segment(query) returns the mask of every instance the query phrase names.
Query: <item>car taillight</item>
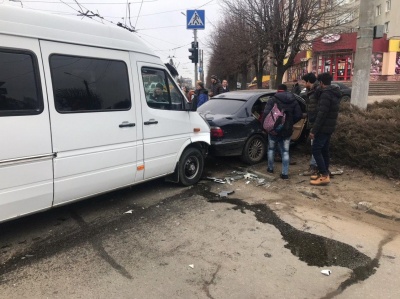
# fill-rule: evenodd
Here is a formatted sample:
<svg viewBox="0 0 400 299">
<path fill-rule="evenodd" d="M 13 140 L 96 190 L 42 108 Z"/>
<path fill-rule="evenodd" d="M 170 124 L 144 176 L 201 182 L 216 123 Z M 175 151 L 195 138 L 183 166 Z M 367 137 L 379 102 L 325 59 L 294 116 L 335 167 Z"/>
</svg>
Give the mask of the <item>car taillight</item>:
<svg viewBox="0 0 400 299">
<path fill-rule="evenodd" d="M 211 137 L 214 138 L 222 138 L 224 135 L 223 130 L 219 127 L 211 127 Z"/>
</svg>

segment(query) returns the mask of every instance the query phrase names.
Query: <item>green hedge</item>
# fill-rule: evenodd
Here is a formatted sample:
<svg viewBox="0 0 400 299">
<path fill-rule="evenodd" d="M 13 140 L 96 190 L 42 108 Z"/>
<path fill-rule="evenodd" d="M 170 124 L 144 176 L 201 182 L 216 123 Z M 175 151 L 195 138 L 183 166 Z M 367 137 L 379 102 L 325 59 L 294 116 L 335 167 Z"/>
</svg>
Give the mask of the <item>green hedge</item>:
<svg viewBox="0 0 400 299">
<path fill-rule="evenodd" d="M 341 103 L 341 106 L 336 130 L 331 139 L 331 154 L 333 159 L 343 164 L 362 169 L 366 169 L 375 174 L 382 175 L 391 178 L 400 179 L 400 101 L 385 100 L 380 103 L 376 102 L 367 106 L 367 110 L 362 110 L 348 103 Z"/>
</svg>

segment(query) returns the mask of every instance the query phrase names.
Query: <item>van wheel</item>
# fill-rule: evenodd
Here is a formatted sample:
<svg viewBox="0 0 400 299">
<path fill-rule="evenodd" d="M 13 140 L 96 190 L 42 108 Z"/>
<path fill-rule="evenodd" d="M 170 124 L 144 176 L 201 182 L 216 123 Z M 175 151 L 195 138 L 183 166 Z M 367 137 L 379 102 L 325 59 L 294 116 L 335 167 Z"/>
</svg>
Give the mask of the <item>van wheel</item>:
<svg viewBox="0 0 400 299">
<path fill-rule="evenodd" d="M 179 179 L 181 184 L 185 186 L 189 186 L 197 183 L 200 179 L 203 171 L 204 165 L 204 158 L 200 150 L 193 148 L 187 148 L 183 153 L 180 159 L 179 164 Z"/>
<path fill-rule="evenodd" d="M 266 145 L 265 141 L 263 137 L 259 135 L 256 135 L 249 138 L 244 147 L 244 149 L 241 158 L 244 162 L 251 165 L 254 164 L 261 162 L 265 155 L 266 151 Z"/>
</svg>

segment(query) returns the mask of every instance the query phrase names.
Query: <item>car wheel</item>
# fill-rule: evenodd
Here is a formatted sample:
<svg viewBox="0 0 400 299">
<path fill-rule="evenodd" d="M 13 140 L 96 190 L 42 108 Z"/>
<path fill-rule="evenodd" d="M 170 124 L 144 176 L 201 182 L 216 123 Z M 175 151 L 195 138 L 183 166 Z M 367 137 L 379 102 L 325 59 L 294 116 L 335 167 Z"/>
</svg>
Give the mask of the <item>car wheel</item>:
<svg viewBox="0 0 400 299">
<path fill-rule="evenodd" d="M 350 98 L 351 100 L 350 96 L 346 95 L 344 95 L 343 97 L 342 95 L 341 101 L 344 102 L 350 102 Z"/>
<path fill-rule="evenodd" d="M 241 157 L 244 162 L 251 165 L 254 164 L 259 163 L 264 157 L 266 150 L 266 145 L 265 141 L 263 137 L 259 135 L 256 135 L 249 138 L 246 143 Z"/>
<path fill-rule="evenodd" d="M 204 158 L 200 150 L 193 148 L 187 148 L 183 153 L 180 159 L 179 164 L 179 180 L 182 185 L 187 186 L 193 185 L 199 181 L 201 177 L 203 171 L 204 165 Z"/>
</svg>

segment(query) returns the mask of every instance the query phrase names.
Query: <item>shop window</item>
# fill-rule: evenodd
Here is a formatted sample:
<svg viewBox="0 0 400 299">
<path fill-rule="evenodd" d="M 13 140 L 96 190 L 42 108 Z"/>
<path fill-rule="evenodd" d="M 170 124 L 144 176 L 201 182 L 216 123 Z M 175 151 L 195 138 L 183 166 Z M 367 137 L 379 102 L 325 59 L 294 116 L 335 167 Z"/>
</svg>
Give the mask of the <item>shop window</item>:
<svg viewBox="0 0 400 299">
<path fill-rule="evenodd" d="M 387 0 L 386 3 L 386 12 L 389 12 L 391 9 L 391 0 Z"/>
<path fill-rule="evenodd" d="M 376 16 L 380 16 L 381 14 L 381 5 L 377 5 L 379 6 L 376 6 Z"/>
</svg>

